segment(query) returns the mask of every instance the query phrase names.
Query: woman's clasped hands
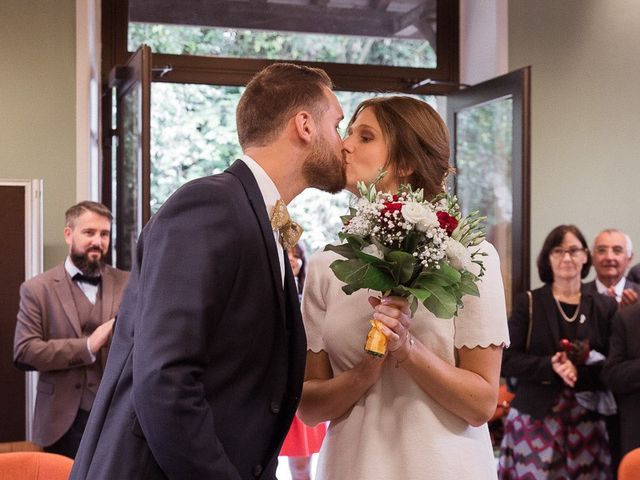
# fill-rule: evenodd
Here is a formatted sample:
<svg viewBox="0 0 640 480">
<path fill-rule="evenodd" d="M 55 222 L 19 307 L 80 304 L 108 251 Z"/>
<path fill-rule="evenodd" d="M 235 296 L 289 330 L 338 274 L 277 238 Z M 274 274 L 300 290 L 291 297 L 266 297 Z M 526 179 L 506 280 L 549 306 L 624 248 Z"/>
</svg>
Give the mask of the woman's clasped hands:
<svg viewBox="0 0 640 480">
<path fill-rule="evenodd" d="M 577 380 L 577 369 L 568 357 L 566 352 L 562 351 L 554 354 L 551 359 L 551 363 L 554 371 L 558 374 L 565 384 L 570 387 L 574 387 Z"/>
</svg>

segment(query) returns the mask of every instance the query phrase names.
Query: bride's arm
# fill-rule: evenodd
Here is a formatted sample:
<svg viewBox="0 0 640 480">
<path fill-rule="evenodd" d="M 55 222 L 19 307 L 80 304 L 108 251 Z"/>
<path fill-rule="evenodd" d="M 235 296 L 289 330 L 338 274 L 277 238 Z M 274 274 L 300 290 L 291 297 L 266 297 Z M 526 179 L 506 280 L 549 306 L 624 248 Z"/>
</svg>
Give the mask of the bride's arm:
<svg viewBox="0 0 640 480">
<path fill-rule="evenodd" d="M 327 353 L 323 351 L 316 353 L 308 350 L 304 382 L 301 400 L 298 409 L 298 416 L 305 424 L 312 425 L 325 421 L 336 419 L 348 412 L 352 407 L 380 377 L 384 360 L 363 353 L 363 360 L 351 369 L 345 371 L 334 377 Z"/>
<path fill-rule="evenodd" d="M 495 411 L 497 404 L 502 353 L 502 347 L 472 348 L 463 347 L 456 350 L 458 364 L 452 365 L 442 359 L 413 336 L 409 330 L 411 322 L 407 317 L 408 307 L 406 300 L 393 297 L 389 298 L 393 300 L 385 305 L 377 305 L 374 317 L 382 322 L 385 326 L 382 330 L 388 340 L 390 354 L 396 365 L 405 369 L 422 390 L 451 412 L 464 420 L 471 425 L 478 426 L 489 420 Z"/>
<path fill-rule="evenodd" d="M 448 364 L 416 339 L 412 348 L 405 346 L 393 355 L 401 362 L 400 366 L 404 368 L 421 388 L 445 408 L 471 425 L 478 426 L 488 421 L 495 412 L 498 396 L 502 347 L 492 346 L 485 348 L 471 348 L 463 347 L 457 350 L 458 356 L 457 365 Z"/>
</svg>

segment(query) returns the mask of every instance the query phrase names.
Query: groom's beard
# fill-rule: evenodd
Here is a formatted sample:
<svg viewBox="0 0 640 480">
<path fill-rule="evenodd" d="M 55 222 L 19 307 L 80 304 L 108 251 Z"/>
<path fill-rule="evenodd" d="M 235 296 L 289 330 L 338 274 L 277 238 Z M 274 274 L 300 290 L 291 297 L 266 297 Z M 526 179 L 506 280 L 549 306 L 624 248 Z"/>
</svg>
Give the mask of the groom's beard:
<svg viewBox="0 0 640 480">
<path fill-rule="evenodd" d="M 92 277 L 99 275 L 102 266 L 104 262 L 104 252 L 98 247 L 89 247 L 85 252 L 79 252 L 73 245 L 69 256 L 72 262 L 84 275 Z M 94 258 L 92 255 L 90 258 L 89 253 L 97 252 L 101 254 Z"/>
<path fill-rule="evenodd" d="M 344 155 L 336 155 L 328 141 L 320 136 L 316 141 L 312 151 L 305 160 L 302 169 L 302 173 L 307 183 L 310 187 L 315 188 L 332 193 L 336 193 L 340 191 L 345 187 L 346 181 L 346 168 L 344 159 Z"/>
</svg>

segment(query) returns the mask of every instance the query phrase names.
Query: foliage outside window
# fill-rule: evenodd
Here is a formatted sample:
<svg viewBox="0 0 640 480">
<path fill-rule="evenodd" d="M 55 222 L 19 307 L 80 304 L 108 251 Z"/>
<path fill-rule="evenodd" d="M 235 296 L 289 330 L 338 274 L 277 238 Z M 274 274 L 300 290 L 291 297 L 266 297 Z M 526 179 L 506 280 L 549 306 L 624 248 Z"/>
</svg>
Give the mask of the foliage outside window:
<svg viewBox="0 0 640 480">
<path fill-rule="evenodd" d="M 151 178 L 150 194 L 151 214 L 155 213 L 162 204 L 179 186 L 192 179 L 221 172 L 242 154 L 237 139 L 234 113 L 244 87 L 187 84 L 153 83 L 151 98 Z M 249 55 L 254 51 L 269 52 L 276 57 L 292 50 L 294 46 L 299 49 L 310 48 L 314 43 L 308 40 L 299 45 L 291 41 L 290 34 L 281 35 L 276 32 L 259 32 L 265 35 L 248 35 L 244 43 L 228 40 L 224 30 L 200 28 L 139 24 L 130 24 L 129 37 L 130 48 L 143 43 L 150 45 L 152 50 L 169 51 L 176 53 L 203 53 L 202 48 L 212 52 L 217 48 L 226 54 Z M 345 192 L 334 196 L 314 189 L 307 189 L 291 203 L 292 214 L 305 230 L 303 241 L 310 252 L 320 249 L 327 243 L 337 240 L 337 233 L 341 227 L 340 216 L 346 213 L 351 195 Z M 336 92 L 345 113 L 344 127 L 358 104 L 363 100 L 381 94 L 369 92 Z M 350 49 L 343 35 L 323 45 L 322 50 L 328 57 Z M 397 56 L 399 47 L 390 48 L 385 54 Z M 435 106 L 435 97 L 421 97 Z M 371 56 L 382 44 L 367 50 Z"/>
<path fill-rule="evenodd" d="M 152 85 L 151 126 L 151 210 L 154 214 L 165 200 L 181 185 L 189 180 L 223 171 L 242 154 L 238 143 L 235 122 L 235 108 L 244 88 L 201 85 L 189 85 L 156 83 Z M 339 217 L 347 212 L 350 194 L 344 192 L 335 196 L 313 189 L 308 189 L 293 201 L 291 207 L 292 214 L 305 230 L 303 241 L 309 251 L 314 251 L 335 240 L 341 225 Z M 336 92 L 345 113 L 344 128 L 359 102 L 376 94 L 365 92 Z M 430 103 L 435 104 L 434 99 L 430 97 Z"/>
<path fill-rule="evenodd" d="M 363 64 L 425 68 L 434 68 L 436 64 L 436 54 L 427 40 L 379 38 L 357 36 L 278 32 L 222 28 L 193 27 L 185 26 L 136 23 L 129 23 L 129 50 L 134 51 L 144 42 L 155 52 L 171 54 L 300 61 L 327 62 L 349 64 Z"/>
</svg>

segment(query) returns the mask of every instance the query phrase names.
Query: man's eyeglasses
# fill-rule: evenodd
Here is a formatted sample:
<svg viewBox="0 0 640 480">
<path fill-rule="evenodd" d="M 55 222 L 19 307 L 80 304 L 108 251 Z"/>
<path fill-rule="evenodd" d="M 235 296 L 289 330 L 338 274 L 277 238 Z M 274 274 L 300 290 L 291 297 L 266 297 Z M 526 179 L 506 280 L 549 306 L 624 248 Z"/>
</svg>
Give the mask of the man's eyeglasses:
<svg viewBox="0 0 640 480">
<path fill-rule="evenodd" d="M 621 255 L 625 253 L 625 248 L 624 248 L 620 246 L 609 247 L 603 246 L 597 246 L 595 249 L 596 254 L 605 255 L 610 251 L 615 255 Z"/>
<path fill-rule="evenodd" d="M 563 258 L 565 254 L 569 254 L 571 258 L 576 258 L 585 252 L 585 248 L 572 247 L 568 249 L 565 249 L 558 247 L 551 249 L 550 255 L 555 258 L 560 259 L 558 258 Z"/>
</svg>

